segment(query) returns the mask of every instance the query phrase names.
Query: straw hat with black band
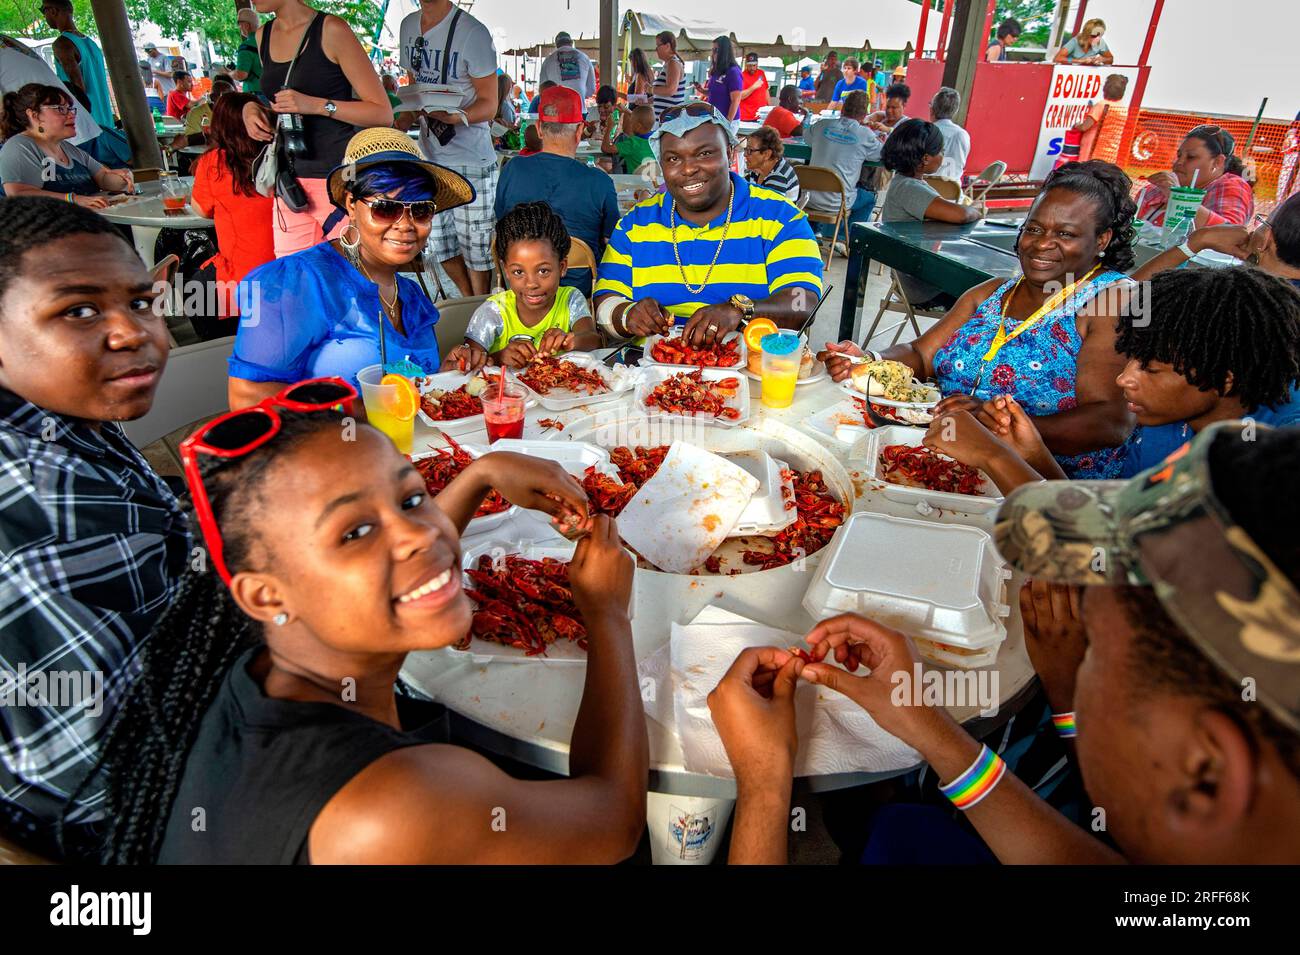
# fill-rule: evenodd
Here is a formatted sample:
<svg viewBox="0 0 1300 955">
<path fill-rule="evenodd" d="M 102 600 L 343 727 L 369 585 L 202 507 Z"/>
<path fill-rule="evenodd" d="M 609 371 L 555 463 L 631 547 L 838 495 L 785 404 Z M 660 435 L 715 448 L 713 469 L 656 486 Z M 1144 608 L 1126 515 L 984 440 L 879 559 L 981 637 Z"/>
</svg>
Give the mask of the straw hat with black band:
<svg viewBox="0 0 1300 955">
<path fill-rule="evenodd" d="M 404 163 L 417 166 L 429 174 L 436 184 L 435 204 L 439 213 L 469 203 L 475 198 L 474 188 L 463 176 L 447 168 L 427 160 L 419 152 L 413 141 L 404 133 L 388 127 L 376 127 L 362 130 L 354 135 L 347 145 L 341 164 L 331 171 L 327 179 L 328 193 L 332 202 L 342 210 L 348 187 L 365 168 L 379 164 Z"/>
</svg>

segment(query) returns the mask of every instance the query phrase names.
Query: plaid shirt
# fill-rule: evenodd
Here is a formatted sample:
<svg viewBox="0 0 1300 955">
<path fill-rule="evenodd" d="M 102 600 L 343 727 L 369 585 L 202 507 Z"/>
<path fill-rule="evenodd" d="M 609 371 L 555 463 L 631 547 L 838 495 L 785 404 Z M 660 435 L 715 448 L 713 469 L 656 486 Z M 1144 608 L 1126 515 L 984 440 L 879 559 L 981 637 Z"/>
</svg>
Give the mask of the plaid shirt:
<svg viewBox="0 0 1300 955">
<path fill-rule="evenodd" d="M 95 764 L 100 746 L 122 693 L 139 671 L 140 651 L 153 623 L 170 601 L 189 559 L 191 542 L 187 518 L 175 496 L 114 424 L 104 424 L 98 432 L 85 424 L 43 410 L 0 388 L 0 798 L 47 822 L 57 818 L 70 794 Z M 85 793 L 68 821 L 91 822 L 101 814 L 102 791 Z M 41 679 L 48 681 L 48 697 L 32 699 Z M 71 673 L 80 684 L 54 682 Z"/>
<path fill-rule="evenodd" d="M 1248 182 L 1236 174 L 1224 173 L 1206 188 L 1206 195 L 1201 204 L 1208 210 L 1206 225 L 1228 224 L 1245 225 L 1254 215 L 1254 197 L 1252 188 Z M 1168 196 L 1155 187 L 1148 185 L 1139 195 L 1137 217 L 1158 226 L 1163 226 Z"/>
</svg>

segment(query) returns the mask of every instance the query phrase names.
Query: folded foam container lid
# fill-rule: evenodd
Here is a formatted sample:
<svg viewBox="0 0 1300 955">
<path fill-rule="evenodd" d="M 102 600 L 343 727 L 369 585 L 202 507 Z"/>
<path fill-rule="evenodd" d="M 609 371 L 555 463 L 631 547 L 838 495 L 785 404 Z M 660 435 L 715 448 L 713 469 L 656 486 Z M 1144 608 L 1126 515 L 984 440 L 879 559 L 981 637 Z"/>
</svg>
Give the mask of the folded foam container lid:
<svg viewBox="0 0 1300 955">
<path fill-rule="evenodd" d="M 849 518 L 818 567 L 803 600 L 803 607 L 816 619 L 854 611 L 920 640 L 918 647 L 923 655 L 942 663 L 968 667 L 991 663 L 1006 635 L 1005 619 L 1010 613 L 1005 590 L 1012 573 L 997 553 L 991 535 L 978 528 L 859 512 Z M 954 649 L 946 651 L 930 646 L 935 642 Z"/>
</svg>

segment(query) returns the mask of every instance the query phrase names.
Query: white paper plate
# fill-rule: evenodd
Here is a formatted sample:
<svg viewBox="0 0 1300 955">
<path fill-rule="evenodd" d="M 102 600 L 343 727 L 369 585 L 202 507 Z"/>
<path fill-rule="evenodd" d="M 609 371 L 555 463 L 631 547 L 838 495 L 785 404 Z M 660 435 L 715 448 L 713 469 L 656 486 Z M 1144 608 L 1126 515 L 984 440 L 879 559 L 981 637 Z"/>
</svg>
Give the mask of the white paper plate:
<svg viewBox="0 0 1300 955">
<path fill-rule="evenodd" d="M 594 396 L 562 389 L 554 389 L 546 395 L 536 392 L 523 381 L 515 371 L 508 371 L 506 375 L 523 387 L 532 401 L 539 402 L 545 409 L 553 411 L 565 411 L 579 406 L 602 403 L 621 398 L 633 387 L 633 383 L 620 384 L 609 367 L 590 352 L 575 351 L 561 354 L 556 357 L 597 373 L 611 390 Z"/>
<path fill-rule="evenodd" d="M 875 396 L 871 396 L 872 403 L 900 408 L 909 408 L 927 411 L 931 411 L 943 397 L 927 402 L 906 402 Z M 861 398 L 865 397 L 864 393 L 854 388 L 851 377 L 836 383 L 839 388 L 852 396 Z M 938 391 L 937 386 L 927 382 L 921 382 L 924 384 Z"/>
<path fill-rule="evenodd" d="M 882 484 L 884 496 L 888 499 L 913 504 L 923 501 L 934 507 L 969 514 L 983 514 L 994 510 L 1002 504 L 1003 498 L 991 480 L 985 475 L 984 494 L 970 495 L 938 491 L 892 483 L 882 476 L 880 453 L 887 446 L 899 444 L 915 447 L 921 445 L 925 434 L 922 429 L 905 426 L 887 426 L 872 430 L 855 444 L 848 454 L 850 462 L 864 461 L 861 471 L 868 480 Z"/>
<path fill-rule="evenodd" d="M 732 427 L 748 420 L 750 412 L 750 399 L 749 380 L 736 369 L 726 368 L 689 369 L 689 371 L 700 370 L 704 381 L 717 381 L 733 377 L 738 379 L 738 387 L 735 395 L 725 399 L 724 406 L 737 409 L 739 417 L 730 420 L 713 415 L 697 414 L 669 414 L 654 406 L 646 406 L 645 399 L 658 384 L 686 371 L 674 366 L 652 365 L 643 368 L 643 378 L 634 391 L 634 401 L 637 409 L 650 417 L 682 418 L 725 427 Z"/>
</svg>

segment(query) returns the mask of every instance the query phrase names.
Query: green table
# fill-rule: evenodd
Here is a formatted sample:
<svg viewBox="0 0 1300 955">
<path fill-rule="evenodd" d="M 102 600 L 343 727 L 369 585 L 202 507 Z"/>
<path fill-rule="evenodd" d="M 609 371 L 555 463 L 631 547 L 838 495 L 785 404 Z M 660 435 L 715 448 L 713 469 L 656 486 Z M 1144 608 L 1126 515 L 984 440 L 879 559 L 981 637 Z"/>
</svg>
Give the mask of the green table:
<svg viewBox="0 0 1300 955">
<path fill-rule="evenodd" d="M 1019 273 L 1019 263 L 1014 251 L 1018 227 L 1024 212 L 999 211 L 995 216 L 975 223 L 956 225 L 927 221 L 857 223 L 850 230 L 846 287 L 842 301 L 839 340 L 857 340 L 857 320 L 864 302 L 866 281 L 871 261 L 878 261 L 886 267 L 905 272 L 955 297 L 976 285 L 992 278 L 1009 278 Z M 1159 254 L 1161 250 L 1138 244 L 1135 248 L 1137 267 Z"/>
</svg>

